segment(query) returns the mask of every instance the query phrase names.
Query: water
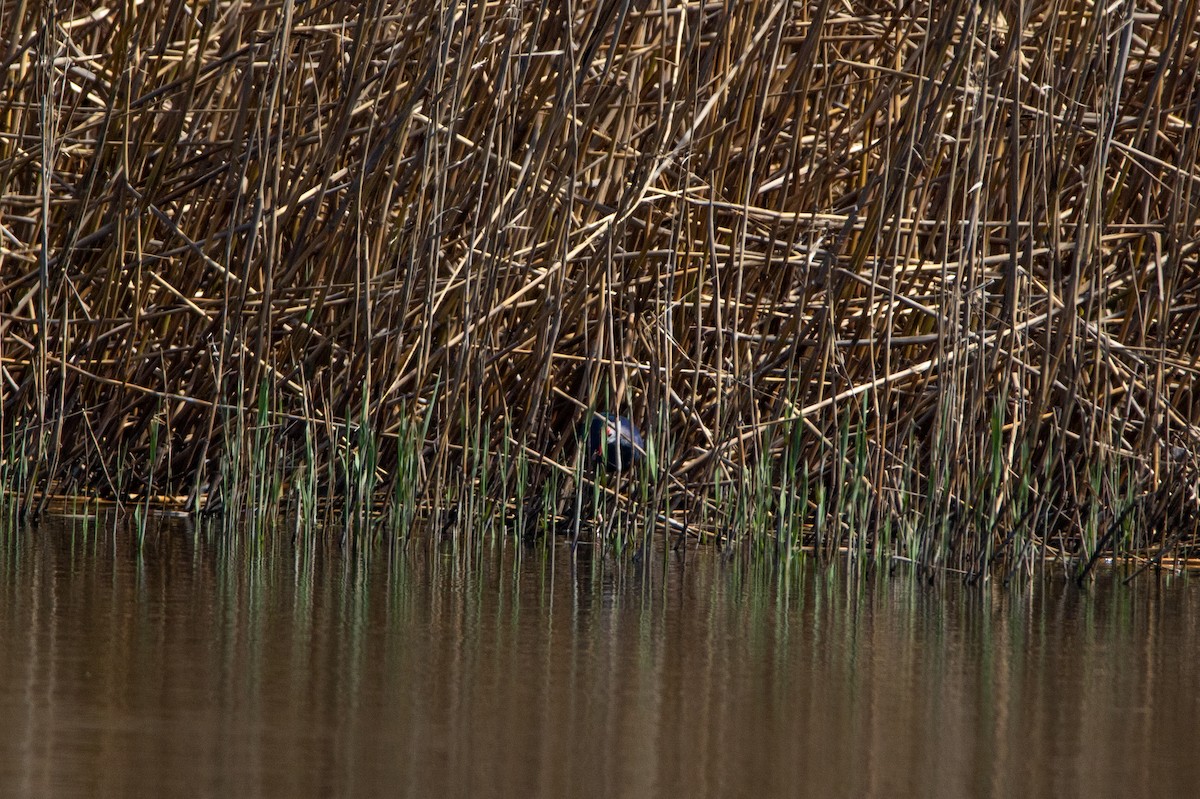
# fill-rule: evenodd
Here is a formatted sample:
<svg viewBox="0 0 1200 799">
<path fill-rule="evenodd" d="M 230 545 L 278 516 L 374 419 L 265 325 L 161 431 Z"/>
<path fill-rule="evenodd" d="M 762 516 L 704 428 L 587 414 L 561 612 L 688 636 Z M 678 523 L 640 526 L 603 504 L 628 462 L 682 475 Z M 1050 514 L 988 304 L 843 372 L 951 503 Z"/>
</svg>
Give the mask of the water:
<svg viewBox="0 0 1200 799">
<path fill-rule="evenodd" d="M 863 582 L 803 569 L 784 582 L 722 561 L 712 552 L 653 558 L 649 568 L 572 559 L 563 545 L 544 553 L 510 544 L 459 555 L 416 548 L 399 558 L 380 550 L 348 556 L 333 547 L 297 552 L 284 540 L 258 544 L 178 524 L 149 532 L 140 553 L 132 531 L 59 520 L 0 537 L 0 796 L 802 796 L 1187 796 L 1200 784 L 1195 665 L 1200 659 L 1200 582 L 1144 576 L 1127 588 L 1109 577 L 1085 591 L 1052 580 L 1023 591 L 919 587 L 903 577 Z"/>
</svg>

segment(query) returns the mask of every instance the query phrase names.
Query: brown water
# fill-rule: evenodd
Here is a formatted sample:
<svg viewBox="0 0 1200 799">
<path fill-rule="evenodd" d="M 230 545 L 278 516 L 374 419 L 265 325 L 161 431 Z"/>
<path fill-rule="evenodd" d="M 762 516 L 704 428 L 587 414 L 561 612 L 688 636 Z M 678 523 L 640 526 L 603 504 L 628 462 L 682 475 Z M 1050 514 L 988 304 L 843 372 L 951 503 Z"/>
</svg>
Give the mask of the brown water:
<svg viewBox="0 0 1200 799">
<path fill-rule="evenodd" d="M 254 544 L 181 525 L 149 533 L 140 553 L 133 533 L 59 521 L 0 535 L 0 796 L 760 796 L 1192 796 L 1200 782 L 1196 664 L 1200 658 L 1200 582 L 1146 576 L 1127 588 L 1110 579 L 1085 591 L 1052 581 L 1020 591 L 917 588 L 906 578 L 858 581 L 802 569 L 788 581 L 754 574 L 705 552 L 620 567 L 572 558 L 561 544 L 547 554 L 509 543 L 466 556 L 415 549 L 401 557 L 294 551 L 285 543 Z"/>
</svg>

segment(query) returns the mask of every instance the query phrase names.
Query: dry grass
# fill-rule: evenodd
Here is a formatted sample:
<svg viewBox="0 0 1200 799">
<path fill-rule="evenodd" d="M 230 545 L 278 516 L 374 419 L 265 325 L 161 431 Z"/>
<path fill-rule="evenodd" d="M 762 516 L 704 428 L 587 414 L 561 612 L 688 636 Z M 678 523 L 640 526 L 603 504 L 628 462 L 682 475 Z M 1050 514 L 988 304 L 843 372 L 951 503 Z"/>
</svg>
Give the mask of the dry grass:
<svg viewBox="0 0 1200 799">
<path fill-rule="evenodd" d="M 30 511 L 50 492 L 132 497 L 174 495 L 194 509 L 220 495 L 226 506 L 317 505 L 322 495 L 427 508 L 487 495 L 517 512 L 551 477 L 572 472 L 573 430 L 588 407 L 620 408 L 649 429 L 655 451 L 639 500 L 688 528 L 762 545 L 881 552 L 982 575 L 994 564 L 1028 565 L 1047 552 L 1170 551 L 1196 536 L 1200 295 L 1200 39 L 1197 4 L 941 3 L 529 3 L 53 2 L 2 2 L 0 100 L 0 352 L 4 483 Z"/>
</svg>

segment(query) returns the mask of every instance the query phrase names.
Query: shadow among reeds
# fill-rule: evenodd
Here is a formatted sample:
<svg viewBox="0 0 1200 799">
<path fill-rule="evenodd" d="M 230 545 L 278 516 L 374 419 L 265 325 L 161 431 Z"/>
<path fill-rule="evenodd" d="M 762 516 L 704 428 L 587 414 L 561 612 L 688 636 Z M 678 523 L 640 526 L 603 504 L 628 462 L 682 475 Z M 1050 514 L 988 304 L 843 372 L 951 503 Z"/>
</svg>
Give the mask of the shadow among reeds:
<svg viewBox="0 0 1200 799">
<path fill-rule="evenodd" d="M 980 576 L 1067 555 L 1082 571 L 1102 555 L 1186 556 L 1197 537 L 1200 113 L 1196 6 L 1051 0 L 1037 4 L 917 3 L 353 3 L 3 2 L 0 154 L 0 476 L 16 513 L 36 514 L 48 497 L 73 494 L 242 515 L 342 513 L 349 529 L 382 513 L 401 534 L 428 518 L 444 536 L 585 526 L 611 536 L 700 536 L 745 553 L 854 552 Z M 649 452 L 637 477 L 595 479 L 578 455 L 575 433 L 594 408 L 630 415 L 646 432 Z"/>
</svg>

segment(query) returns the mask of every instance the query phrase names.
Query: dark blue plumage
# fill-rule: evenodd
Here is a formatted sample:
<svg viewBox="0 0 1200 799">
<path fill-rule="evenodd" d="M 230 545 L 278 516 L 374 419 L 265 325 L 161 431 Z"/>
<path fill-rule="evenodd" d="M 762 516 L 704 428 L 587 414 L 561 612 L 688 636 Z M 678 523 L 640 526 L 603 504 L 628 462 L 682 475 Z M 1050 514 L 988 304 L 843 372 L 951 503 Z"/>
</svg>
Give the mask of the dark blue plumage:
<svg viewBox="0 0 1200 799">
<path fill-rule="evenodd" d="M 594 415 L 591 421 L 587 438 L 587 452 L 589 460 L 611 471 L 623 471 L 630 468 L 643 457 L 645 450 L 644 442 L 640 433 L 629 419 L 609 413 Z"/>
</svg>

